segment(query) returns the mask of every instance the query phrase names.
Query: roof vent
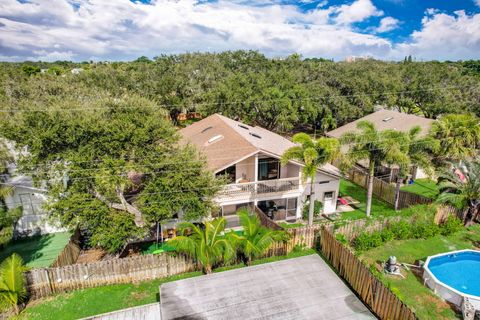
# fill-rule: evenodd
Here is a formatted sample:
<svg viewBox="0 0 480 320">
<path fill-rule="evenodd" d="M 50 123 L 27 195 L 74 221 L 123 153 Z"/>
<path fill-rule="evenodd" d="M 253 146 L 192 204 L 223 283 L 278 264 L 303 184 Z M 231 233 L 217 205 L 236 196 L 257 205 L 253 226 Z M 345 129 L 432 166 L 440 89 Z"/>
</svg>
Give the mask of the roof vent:
<svg viewBox="0 0 480 320">
<path fill-rule="evenodd" d="M 248 130 L 250 129 L 246 126 L 241 124 L 237 125 L 241 128 L 246 129 L 244 130 Z"/>
<path fill-rule="evenodd" d="M 392 117 L 388 117 L 382 120 L 384 122 L 388 122 L 392 120 L 394 118 Z"/>
<path fill-rule="evenodd" d="M 213 128 L 214 127 L 210 126 L 206 128 L 201 131 L 201 133 L 203 133 Z"/>
<path fill-rule="evenodd" d="M 259 135 L 251 132 L 249 134 L 254 137 L 259 139 L 263 138 Z"/>
<path fill-rule="evenodd" d="M 222 139 L 223 139 L 223 135 L 218 135 L 214 136 L 208 140 L 208 144 L 211 144 Z"/>
</svg>

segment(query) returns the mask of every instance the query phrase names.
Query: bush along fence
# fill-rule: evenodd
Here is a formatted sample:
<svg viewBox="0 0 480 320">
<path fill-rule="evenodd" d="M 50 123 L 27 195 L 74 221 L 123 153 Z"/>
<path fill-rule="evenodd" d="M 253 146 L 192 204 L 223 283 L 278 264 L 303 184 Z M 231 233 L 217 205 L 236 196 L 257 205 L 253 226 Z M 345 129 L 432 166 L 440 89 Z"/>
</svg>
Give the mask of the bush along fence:
<svg viewBox="0 0 480 320">
<path fill-rule="evenodd" d="M 395 185 L 386 182 L 378 178 L 374 178 L 373 185 L 373 194 L 388 203 L 394 206 L 395 198 Z M 401 209 L 409 207 L 414 205 L 425 204 L 429 204 L 433 202 L 433 200 L 416 194 L 400 190 L 399 199 L 399 204 L 398 208 Z M 358 168 L 355 167 L 350 170 L 348 175 L 348 179 L 354 183 L 366 189 L 368 185 L 368 176 L 365 172 Z"/>
<path fill-rule="evenodd" d="M 59 254 L 55 260 L 50 267 L 60 267 L 76 263 L 81 251 L 80 246 L 80 230 L 77 228 L 70 238 L 69 242 L 67 244 L 64 248 Z"/>
<path fill-rule="evenodd" d="M 320 246 L 323 254 L 340 276 L 346 280 L 352 288 L 358 295 L 380 319 L 399 320 L 412 320 L 417 319 L 415 313 L 373 275 L 367 267 L 359 260 L 355 256 L 352 252 L 336 239 L 332 232 L 323 227 L 320 232 Z"/>
</svg>

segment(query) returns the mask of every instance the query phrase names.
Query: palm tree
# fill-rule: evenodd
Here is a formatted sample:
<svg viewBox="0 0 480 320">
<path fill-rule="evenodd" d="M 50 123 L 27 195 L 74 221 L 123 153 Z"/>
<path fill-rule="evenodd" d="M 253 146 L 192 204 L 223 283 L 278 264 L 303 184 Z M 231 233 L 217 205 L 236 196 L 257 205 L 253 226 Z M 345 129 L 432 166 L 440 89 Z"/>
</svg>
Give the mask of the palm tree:
<svg viewBox="0 0 480 320">
<path fill-rule="evenodd" d="M 440 142 L 440 146 L 438 154 L 440 158 L 452 161 L 459 161 L 465 158 L 472 157 L 476 155 L 478 147 L 480 143 L 480 121 L 476 116 L 468 114 L 449 114 L 443 116 L 432 124 L 430 133 L 432 137 Z"/>
<path fill-rule="evenodd" d="M 397 139 L 398 135 L 398 131 L 392 130 L 378 131 L 373 123 L 366 121 L 359 121 L 357 125 L 358 132 L 347 132 L 340 139 L 342 144 L 349 146 L 349 149 L 345 155 L 343 163 L 344 167 L 352 167 L 356 163 L 363 160 L 368 160 L 368 177 L 367 198 L 366 215 L 370 217 L 373 191 L 373 184 L 375 168 L 383 163 L 402 163 L 406 162 L 405 155 L 402 150 L 402 143 Z"/>
<path fill-rule="evenodd" d="M 394 206 L 395 210 L 398 210 L 401 181 L 405 179 L 411 166 L 421 167 L 428 175 L 433 175 L 432 154 L 438 150 L 439 146 L 439 142 L 430 136 L 421 137 L 421 126 L 415 126 L 406 133 L 402 132 L 388 133 L 392 139 L 396 139 L 400 144 L 401 150 L 405 156 L 396 158 L 392 164 L 399 166 L 399 170 L 396 181 Z"/>
<path fill-rule="evenodd" d="M 440 203 L 447 203 L 461 210 L 467 209 L 463 219 L 465 224 L 468 225 L 479 218 L 480 206 L 480 168 L 479 157 L 472 161 L 464 161 L 463 166 L 456 168 L 452 166 L 453 169 L 445 170 L 439 177 L 440 194 L 436 201 Z"/>
<path fill-rule="evenodd" d="M 234 246 L 239 249 L 245 258 L 247 265 L 250 265 L 253 259 L 262 257 L 275 242 L 285 240 L 289 237 L 284 231 L 275 231 L 271 229 L 263 227 L 258 217 L 254 214 L 249 213 L 248 209 L 242 209 L 237 212 L 241 224 L 243 228 L 243 234 L 239 235 L 232 231 L 233 232 L 228 233 L 228 237 Z"/>
<path fill-rule="evenodd" d="M 323 165 L 336 159 L 339 154 L 339 144 L 338 139 L 322 137 L 316 140 L 313 139 L 305 133 L 298 133 L 293 136 L 292 141 L 298 145 L 287 149 L 281 158 L 282 165 L 286 165 L 290 160 L 297 160 L 303 162 L 304 166 L 302 170 L 302 176 L 304 183 L 309 177 L 310 181 L 310 202 L 308 222 L 309 225 L 313 225 L 314 207 L 314 190 L 316 173 L 318 168 Z"/>
<path fill-rule="evenodd" d="M 1 304 L 13 306 L 17 315 L 20 312 L 18 304 L 24 301 L 27 295 L 25 284 L 24 272 L 27 271 L 27 267 L 24 266 L 22 258 L 18 254 L 14 253 L 3 261 L 0 266 L 0 302 Z"/>
<path fill-rule="evenodd" d="M 211 221 L 205 221 L 201 227 L 190 222 L 184 222 L 179 224 L 179 229 L 182 235 L 168 241 L 177 251 L 185 253 L 194 258 L 202 265 L 204 273 L 209 274 L 212 272 L 212 268 L 217 264 L 221 262 L 228 262 L 235 256 L 235 252 L 230 242 L 225 238 L 224 233 L 226 222 L 225 218 L 218 218 Z"/>
</svg>

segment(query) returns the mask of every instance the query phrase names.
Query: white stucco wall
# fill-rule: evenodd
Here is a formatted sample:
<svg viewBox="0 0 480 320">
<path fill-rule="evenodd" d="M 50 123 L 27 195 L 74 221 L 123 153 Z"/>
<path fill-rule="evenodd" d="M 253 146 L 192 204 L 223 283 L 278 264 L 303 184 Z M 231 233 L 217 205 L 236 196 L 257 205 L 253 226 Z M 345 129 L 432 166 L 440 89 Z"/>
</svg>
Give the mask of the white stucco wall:
<svg viewBox="0 0 480 320">
<path fill-rule="evenodd" d="M 8 197 L 5 201 L 9 210 L 22 205 L 23 210 L 23 214 L 16 226 L 16 232 L 22 235 L 45 234 L 65 231 L 66 230 L 47 221 L 48 214 L 43 207 L 44 204 L 47 199 L 44 193 L 33 188 L 18 186 L 16 186 L 12 195 Z"/>
<path fill-rule="evenodd" d="M 324 204 L 324 207 L 323 212 L 326 214 L 334 213 L 336 210 L 336 205 L 338 197 L 339 190 L 340 180 L 339 178 L 335 178 L 319 172 L 316 176 L 314 194 L 314 199 L 320 201 L 324 203 L 324 192 L 334 192 L 333 198 L 329 204 Z M 302 203 L 302 208 L 304 204 L 306 196 L 310 194 L 310 183 L 307 183 L 303 196 Z M 320 183 L 324 181 L 326 183 Z"/>
</svg>

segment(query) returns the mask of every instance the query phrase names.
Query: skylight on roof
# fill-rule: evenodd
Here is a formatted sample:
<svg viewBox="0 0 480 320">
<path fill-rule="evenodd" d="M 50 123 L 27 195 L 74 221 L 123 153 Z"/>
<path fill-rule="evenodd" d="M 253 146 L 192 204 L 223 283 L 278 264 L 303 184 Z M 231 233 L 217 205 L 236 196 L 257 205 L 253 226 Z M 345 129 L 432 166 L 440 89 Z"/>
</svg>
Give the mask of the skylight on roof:
<svg viewBox="0 0 480 320">
<path fill-rule="evenodd" d="M 248 130 L 250 129 L 247 127 L 247 126 L 239 124 L 238 126 L 241 128 Z"/>
<path fill-rule="evenodd" d="M 210 126 L 206 128 L 201 131 L 201 133 L 203 133 L 213 128 L 214 127 Z"/>
<path fill-rule="evenodd" d="M 386 122 L 391 121 L 393 118 L 394 117 L 389 117 L 384 119 L 381 121 Z"/>
<path fill-rule="evenodd" d="M 254 137 L 259 139 L 263 138 L 261 136 L 255 133 L 250 132 L 249 134 Z"/>
<path fill-rule="evenodd" d="M 223 135 L 217 135 L 215 136 L 214 136 L 207 141 L 209 145 L 210 144 L 211 144 L 222 139 L 223 139 Z"/>
</svg>

